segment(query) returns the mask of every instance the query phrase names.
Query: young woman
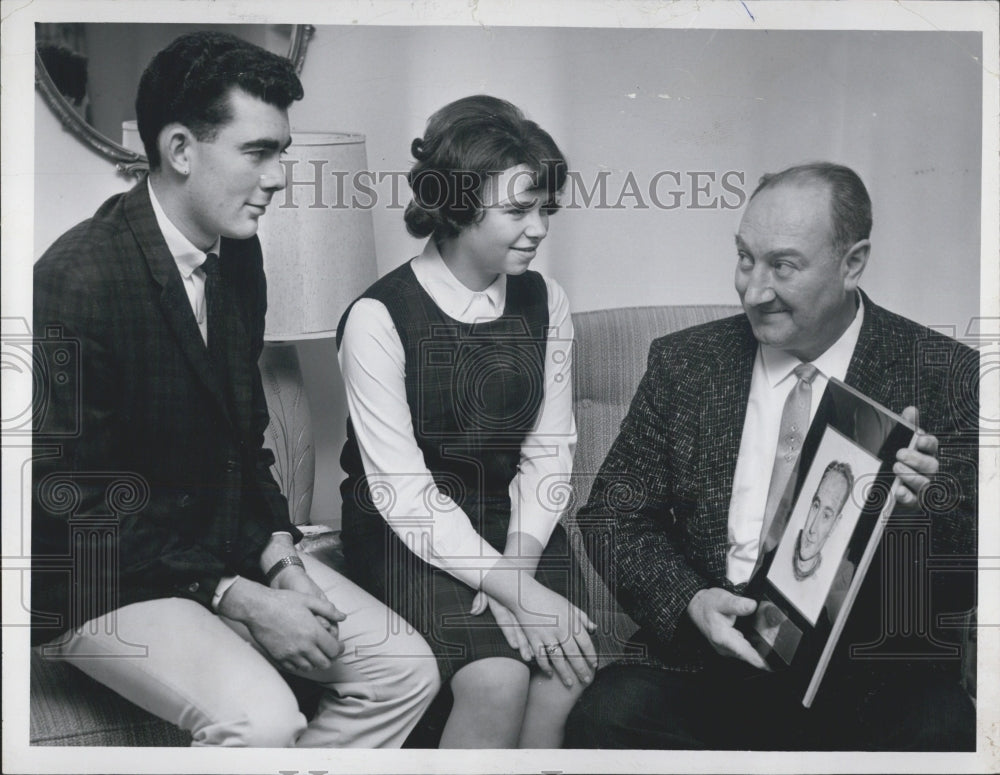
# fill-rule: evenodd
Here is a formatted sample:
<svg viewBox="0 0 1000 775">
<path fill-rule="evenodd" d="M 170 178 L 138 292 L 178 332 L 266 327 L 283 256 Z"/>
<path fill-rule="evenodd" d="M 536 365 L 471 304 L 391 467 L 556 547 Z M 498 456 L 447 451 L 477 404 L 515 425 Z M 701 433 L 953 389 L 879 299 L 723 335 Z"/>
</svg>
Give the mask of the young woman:
<svg viewBox="0 0 1000 775">
<path fill-rule="evenodd" d="M 597 666 L 588 617 L 566 598 L 577 585 L 565 534 L 558 522 L 571 469 L 576 433 L 572 412 L 571 349 L 573 334 L 567 299 L 559 285 L 527 269 L 547 231 L 549 218 L 566 177 L 566 162 L 551 137 L 510 103 L 489 96 L 473 96 L 451 103 L 434 114 L 411 149 L 416 162 L 408 178 L 414 196 L 405 213 L 406 228 L 415 237 L 430 237 L 422 253 L 378 281 L 346 311 L 337 334 L 349 408 L 348 439 L 340 462 L 348 476 L 342 486 L 344 549 L 355 578 L 419 629 L 434 650 L 444 682 L 449 682 L 455 701 L 441 738 L 441 747 L 559 747 L 567 714 Z"/>
</svg>

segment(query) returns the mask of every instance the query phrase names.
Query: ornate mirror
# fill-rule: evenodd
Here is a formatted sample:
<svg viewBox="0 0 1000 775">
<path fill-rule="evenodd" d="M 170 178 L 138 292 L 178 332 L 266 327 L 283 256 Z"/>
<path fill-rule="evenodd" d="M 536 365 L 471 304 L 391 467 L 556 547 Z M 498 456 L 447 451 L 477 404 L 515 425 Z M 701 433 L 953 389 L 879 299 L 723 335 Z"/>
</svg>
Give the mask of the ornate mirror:
<svg viewBox="0 0 1000 775">
<path fill-rule="evenodd" d="M 133 119 L 135 91 L 141 72 L 154 54 L 179 35 L 198 29 L 205 29 L 205 25 L 165 24 L 146 25 L 99 23 L 37 23 L 36 28 L 35 81 L 38 91 L 66 129 L 82 142 L 113 163 L 123 174 L 142 175 L 149 169 L 145 155 L 122 144 L 122 122 Z M 308 44 L 315 28 L 310 25 L 246 25 L 214 25 L 277 53 L 285 53 L 301 73 Z"/>
</svg>

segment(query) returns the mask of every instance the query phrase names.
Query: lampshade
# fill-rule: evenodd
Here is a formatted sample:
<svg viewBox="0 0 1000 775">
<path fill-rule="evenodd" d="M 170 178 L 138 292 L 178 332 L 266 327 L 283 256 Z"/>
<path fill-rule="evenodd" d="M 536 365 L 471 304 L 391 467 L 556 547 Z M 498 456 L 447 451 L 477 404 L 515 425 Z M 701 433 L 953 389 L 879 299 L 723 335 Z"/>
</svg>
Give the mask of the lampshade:
<svg viewBox="0 0 1000 775">
<path fill-rule="evenodd" d="M 346 307 L 377 278 L 370 196 L 356 189 L 357 174 L 367 170 L 365 137 L 357 134 L 304 132 L 292 134 L 292 144 L 282 161 L 286 172 L 286 189 L 276 193 L 265 214 L 260 218 L 258 233 L 261 240 L 268 286 L 268 307 L 265 330 L 265 341 L 290 341 L 332 336 Z"/>
<path fill-rule="evenodd" d="M 145 154 L 145 149 L 138 131 L 137 120 L 133 119 L 122 122 L 122 146 L 134 152 L 141 154 Z"/>
</svg>

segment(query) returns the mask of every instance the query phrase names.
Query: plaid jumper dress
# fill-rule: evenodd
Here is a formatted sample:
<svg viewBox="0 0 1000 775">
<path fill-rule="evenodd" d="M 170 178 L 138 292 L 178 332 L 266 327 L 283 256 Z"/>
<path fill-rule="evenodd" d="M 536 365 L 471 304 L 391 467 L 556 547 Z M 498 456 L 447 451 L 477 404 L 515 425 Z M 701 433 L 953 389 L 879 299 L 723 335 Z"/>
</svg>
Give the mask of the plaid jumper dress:
<svg viewBox="0 0 1000 775">
<path fill-rule="evenodd" d="M 380 301 L 389 313 L 405 352 L 405 385 L 416 441 L 438 488 L 464 511 L 477 531 L 499 552 L 504 550 L 511 507 L 508 488 L 518 469 L 522 442 L 533 427 L 544 399 L 544 363 L 549 316 L 546 284 L 539 273 L 508 276 L 505 314 L 493 321 L 467 325 L 446 315 L 421 286 L 408 262 L 379 280 L 362 297 Z M 342 534 L 349 575 L 361 586 L 395 610 L 425 637 L 438 659 L 443 682 L 449 680 L 459 668 L 475 660 L 499 656 L 520 659 L 504 638 L 489 609 L 479 616 L 468 615 L 477 591 L 423 561 L 400 540 L 373 503 L 350 418 L 340 464 L 348 476 L 340 487 L 343 500 Z M 540 560 L 535 578 L 566 597 L 570 586 L 570 557 L 564 529 L 558 524 Z M 337 338 L 340 343 L 350 307 L 341 320 Z"/>
</svg>

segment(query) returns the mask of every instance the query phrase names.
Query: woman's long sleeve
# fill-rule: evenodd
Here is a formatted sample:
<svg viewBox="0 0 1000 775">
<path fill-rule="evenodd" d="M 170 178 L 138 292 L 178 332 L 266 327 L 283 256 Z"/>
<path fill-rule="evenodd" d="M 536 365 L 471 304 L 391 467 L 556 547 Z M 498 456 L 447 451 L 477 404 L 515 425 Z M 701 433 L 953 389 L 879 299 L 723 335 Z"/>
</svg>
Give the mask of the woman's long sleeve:
<svg viewBox="0 0 1000 775">
<path fill-rule="evenodd" d="M 438 488 L 416 442 L 405 387 L 405 356 L 402 344 L 386 307 L 375 299 L 360 299 L 351 309 L 345 327 L 338 356 L 345 383 L 348 407 L 373 502 L 389 525 L 407 546 L 426 562 L 449 573 L 477 590 L 484 574 L 494 567 L 500 555 L 474 528 L 465 512 Z"/>
</svg>

